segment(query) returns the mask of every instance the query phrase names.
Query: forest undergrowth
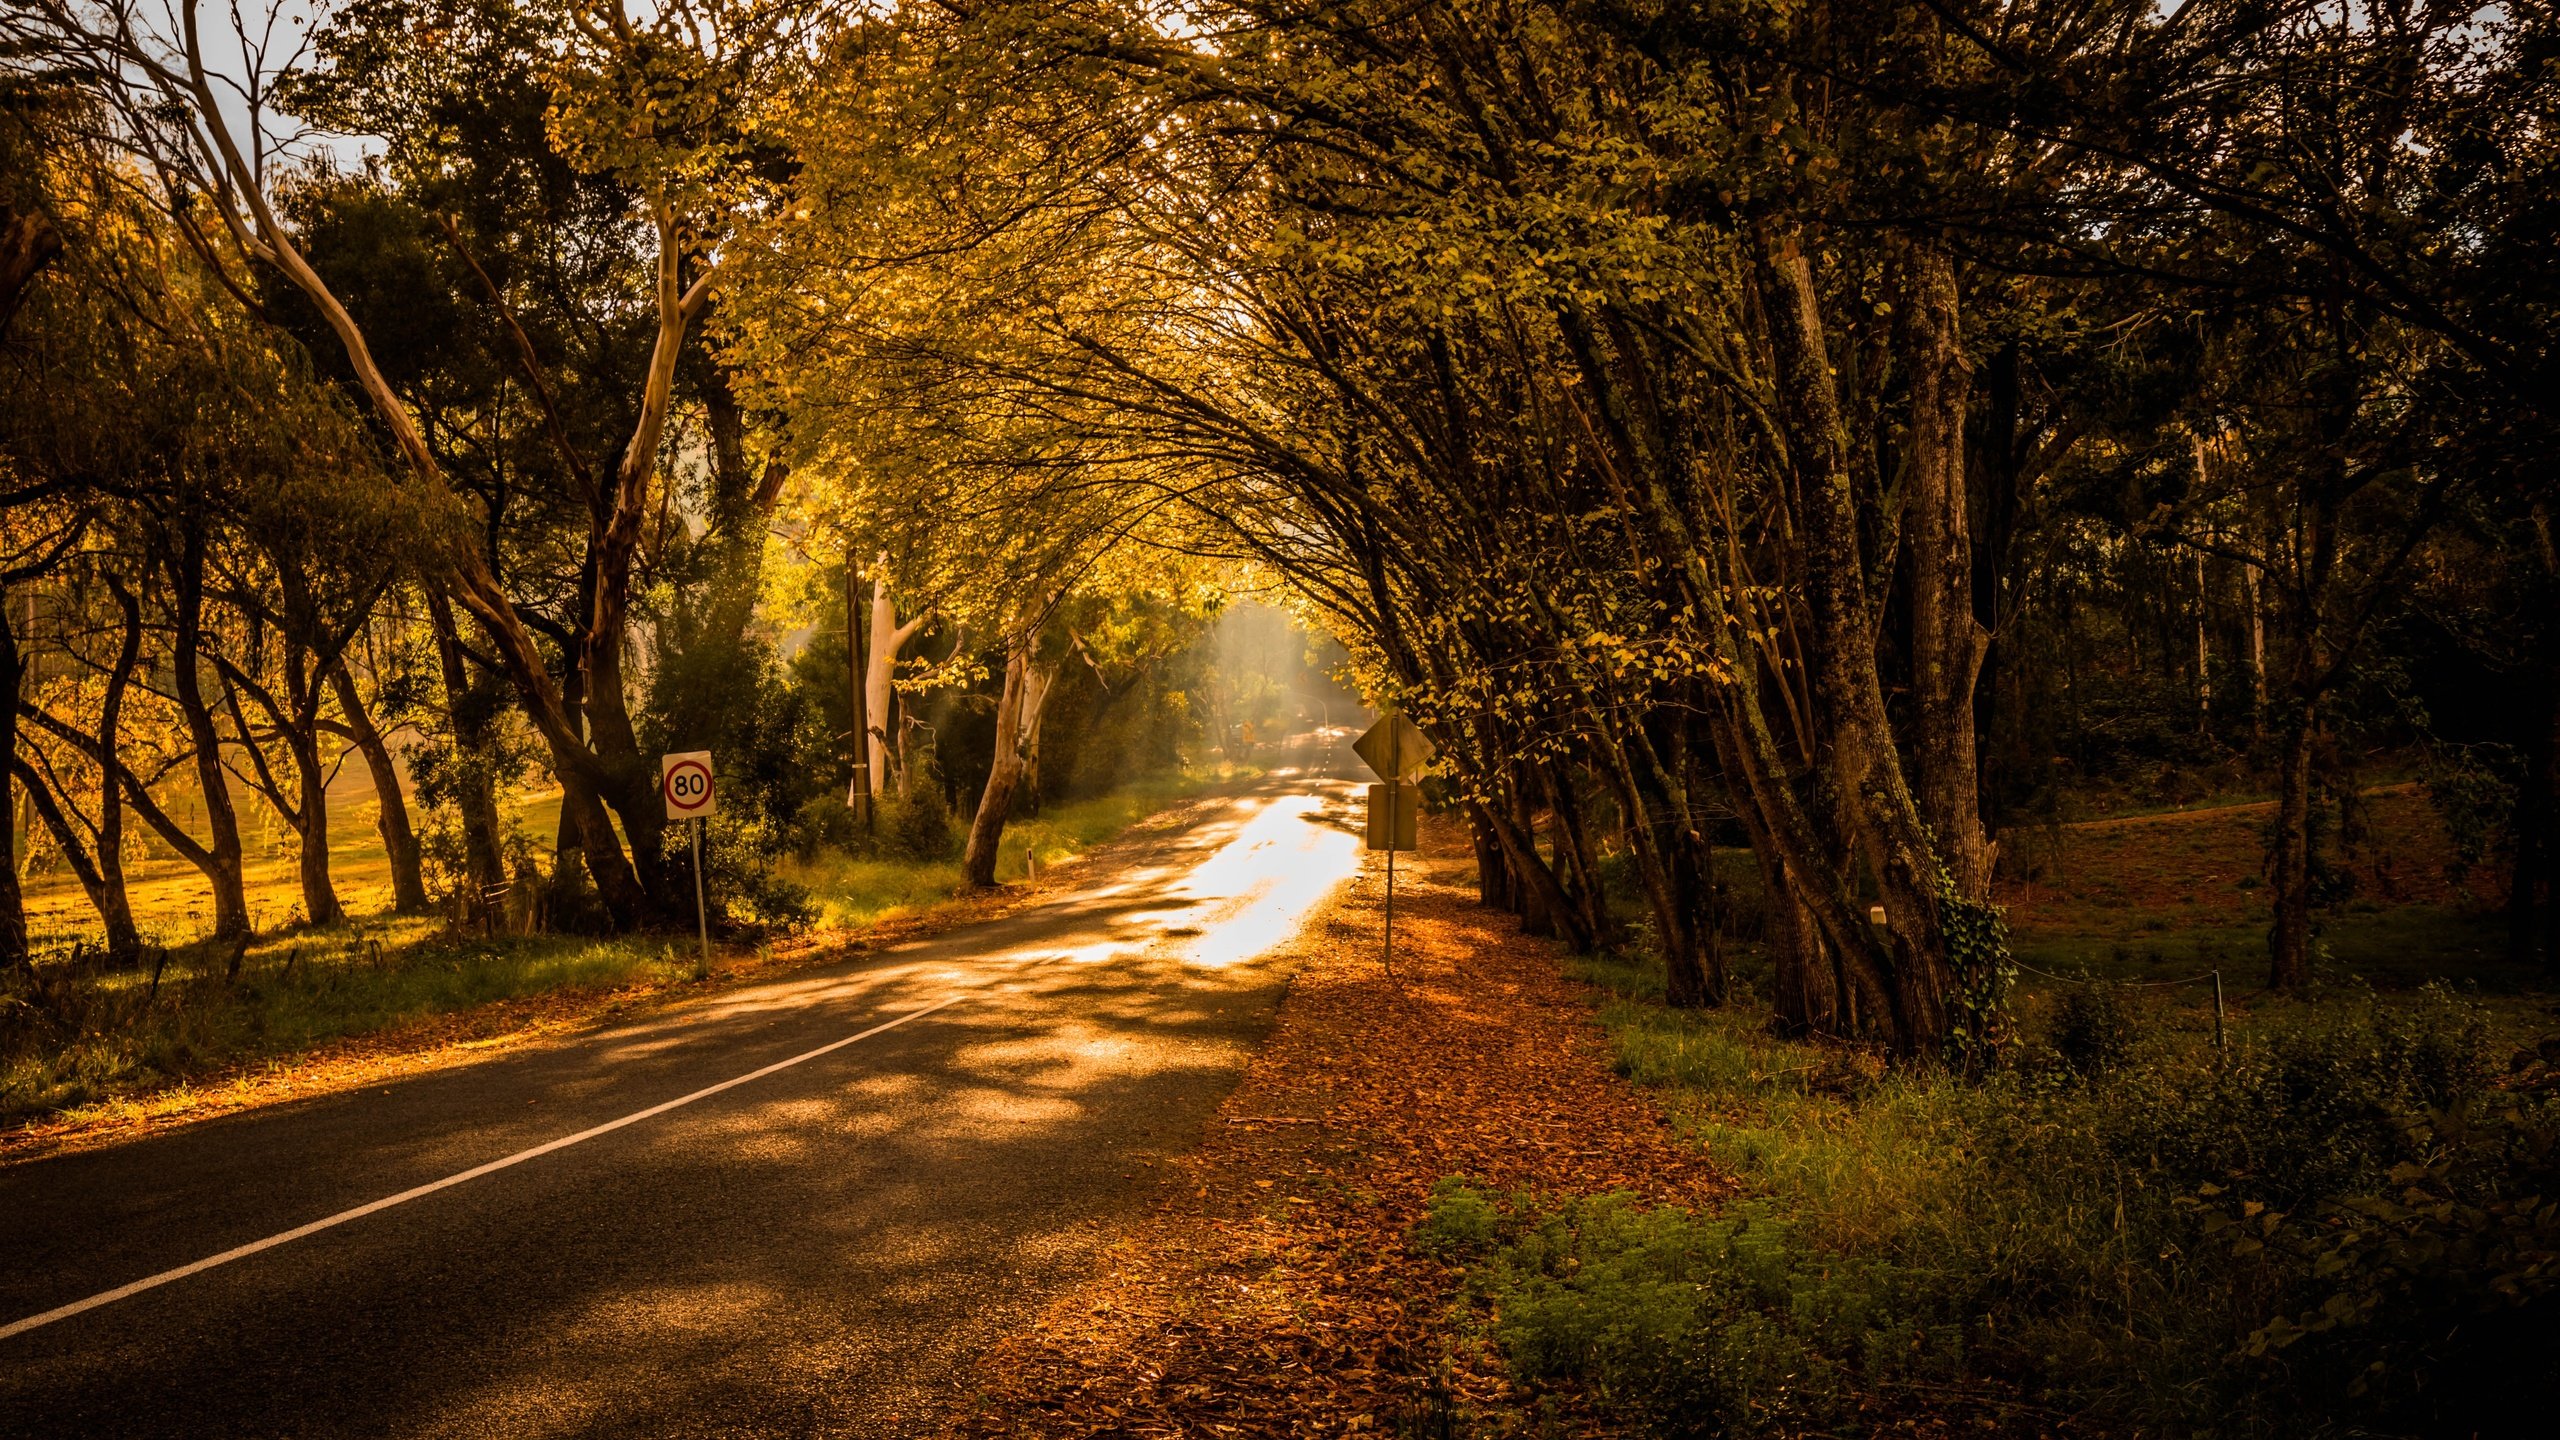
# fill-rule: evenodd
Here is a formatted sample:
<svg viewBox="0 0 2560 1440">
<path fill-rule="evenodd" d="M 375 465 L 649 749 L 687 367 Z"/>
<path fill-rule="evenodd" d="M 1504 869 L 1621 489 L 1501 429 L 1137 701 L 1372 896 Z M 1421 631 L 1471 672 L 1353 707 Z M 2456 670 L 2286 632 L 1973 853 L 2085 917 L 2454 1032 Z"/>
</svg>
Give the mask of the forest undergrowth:
<svg viewBox="0 0 2560 1440">
<path fill-rule="evenodd" d="M 2521 1435 L 2560 1398 L 2552 1357 L 2560 1326 L 2560 1031 L 2546 997 L 2485 1002 L 2437 986 L 2395 996 L 2349 986 L 2239 1012 L 2217 1052 L 2208 1009 L 2154 1002 L 2117 985 L 2071 986 L 2039 1008 L 2007 1067 L 1980 1080 L 1884 1066 L 1860 1050 L 1779 1038 L 1753 1007 L 1685 1013 L 1661 1005 L 1658 971 L 1624 957 L 1583 967 L 1612 997 L 1601 1011 L 1619 1071 L 1655 1094 L 1680 1133 L 1742 1183 L 1731 1202 L 1694 1210 L 1453 1179 L 1442 1184 L 1416 1243 L 1466 1265 L 1472 1320 L 1527 1386 L 1563 1383 L 1639 1434 L 1864 1433 L 1881 1400 L 2012 1433 Z"/>
</svg>

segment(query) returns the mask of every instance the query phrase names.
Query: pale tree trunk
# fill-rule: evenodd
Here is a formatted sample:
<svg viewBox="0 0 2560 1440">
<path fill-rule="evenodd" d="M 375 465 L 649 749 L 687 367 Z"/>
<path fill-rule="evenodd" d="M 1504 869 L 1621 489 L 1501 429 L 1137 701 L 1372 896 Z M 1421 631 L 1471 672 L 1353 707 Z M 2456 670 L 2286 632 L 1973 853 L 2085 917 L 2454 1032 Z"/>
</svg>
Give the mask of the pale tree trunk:
<svg viewBox="0 0 2560 1440">
<path fill-rule="evenodd" d="M 2194 558 L 2197 597 L 2196 620 L 2196 657 L 2198 724 L 2200 734 L 2210 730 L 2212 694 L 2210 671 L 2211 655 L 2208 621 L 2208 596 L 2204 553 L 2197 551 Z"/>
<path fill-rule="evenodd" d="M 2262 739 L 2264 735 L 2267 698 L 2265 655 L 2265 627 L 2260 595 L 2260 567 L 2253 562 L 2244 567 L 2246 598 L 2249 615 L 2249 659 L 2252 693 L 2252 734 Z"/>
<path fill-rule="evenodd" d="M 1912 376 L 1904 532 L 1911 562 L 1911 645 L 1917 734 L 1914 743 L 1919 807 L 1960 894 L 1977 900 L 1988 896 L 1991 855 L 1980 817 L 1974 694 L 1989 636 L 1975 617 L 1963 434 L 1971 383 L 1958 335 L 1959 293 L 1953 265 L 1942 251 L 1923 249 L 1913 259 L 1908 313 Z"/>
<path fill-rule="evenodd" d="M 403 914 L 423 913 L 428 907 L 418 843 L 409 817 L 397 765 L 379 729 L 364 706 L 350 671 L 343 661 L 331 670 L 331 679 L 344 720 L 345 735 L 364 758 L 378 800 L 377 827 L 384 843 L 393 881 L 395 912 Z"/>
<path fill-rule="evenodd" d="M 1036 660 L 1037 635 L 1008 642 L 1005 676 L 997 710 L 994 751 L 990 772 L 971 825 L 964 858 L 964 871 L 971 886 L 993 886 L 1001 836 L 1021 781 L 1036 750 L 1040 722 L 1053 675 L 1052 668 Z"/>
<path fill-rule="evenodd" d="M 927 617 L 919 615 L 900 623 L 883 569 L 875 569 L 872 588 L 864 681 L 869 792 L 875 802 L 887 793 L 892 750 L 890 726 L 895 666 L 900 651 L 924 625 Z"/>
</svg>

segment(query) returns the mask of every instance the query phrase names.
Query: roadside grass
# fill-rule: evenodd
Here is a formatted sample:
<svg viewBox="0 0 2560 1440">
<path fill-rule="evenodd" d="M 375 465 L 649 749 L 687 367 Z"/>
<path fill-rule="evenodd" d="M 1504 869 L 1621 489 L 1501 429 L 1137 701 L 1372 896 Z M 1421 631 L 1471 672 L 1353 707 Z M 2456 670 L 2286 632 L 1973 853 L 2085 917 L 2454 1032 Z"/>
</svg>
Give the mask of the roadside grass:
<svg viewBox="0 0 2560 1440">
<path fill-rule="evenodd" d="M 690 975 L 695 958 L 691 948 L 663 935 L 612 939 L 556 935 L 479 937 L 454 934 L 436 920 L 380 918 L 347 925 L 272 933 L 251 944 L 233 975 L 230 948 L 205 942 L 173 951 L 156 980 L 149 969 L 83 973 L 43 972 L 35 990 L 0 996 L 0 1124 L 69 1113 L 262 1061 L 281 1061 L 336 1039 L 391 1031 L 432 1017 L 533 994 L 596 990 Z"/>
<path fill-rule="evenodd" d="M 696 952 L 686 936 L 466 935 L 440 917 L 391 917 L 388 871 L 368 802 L 333 807 L 333 879 L 351 910 L 378 912 L 336 927 L 288 925 L 262 931 L 232 967 L 233 948 L 204 940 L 206 891 L 193 867 L 158 856 L 134 866 L 136 915 L 148 935 L 169 947 L 160 968 L 109 969 L 68 959 L 73 943 L 98 937 L 65 921 L 62 907 L 87 903 L 68 876 L 48 877 L 33 889 L 45 907 L 48 952 L 32 975 L 0 976 L 0 1127 L 50 1117 L 76 1120 L 219 1073 L 282 1063 L 329 1042 L 386 1034 L 504 1001 L 546 996 L 573 1008 L 584 994 L 680 982 L 694 975 Z M 843 936 L 952 903 L 965 887 L 958 859 L 827 854 L 777 863 L 782 876 L 812 893 L 821 936 Z M 1258 769 L 1220 764 L 1169 772 L 1011 824 L 1000 854 L 999 880 L 1020 879 L 1032 854 L 1040 870 L 1072 863 L 1087 850 L 1175 803 L 1256 778 Z M 291 848 L 281 844 L 250 863 L 252 910 L 271 925 L 300 906 Z M 508 806 L 511 823 L 539 835 L 556 814 L 557 795 L 525 794 Z"/>
<path fill-rule="evenodd" d="M 1260 766 L 1218 761 L 1153 774 L 1101 795 L 1057 806 L 1010 823 L 1000 848 L 997 875 L 1001 883 L 1080 858 L 1085 850 L 1118 836 L 1139 821 L 1182 802 L 1255 781 L 1266 773 Z"/>
<path fill-rule="evenodd" d="M 1745 1184 L 1745 1199 L 1711 1211 L 1645 1210 L 1622 1197 L 1564 1201 L 1449 1182 L 1416 1241 L 1466 1262 L 1475 1315 L 1527 1382 L 1575 1381 L 1639 1434 L 1865 1432 L 1884 1414 L 1926 1413 L 2041 1432 L 2063 1414 L 2104 1429 L 2179 1434 L 2504 1433 L 2560 1399 L 2547 1356 L 2560 1324 L 2560 1204 L 2553 1203 L 2560 1029 L 2542 996 L 2483 1003 L 2441 990 L 2262 1003 L 2234 1016 L 2230 1053 L 2214 1052 L 2209 1015 L 2126 991 L 2036 1007 L 2012 1066 L 1980 1080 L 1886 1067 L 1869 1052 L 1778 1038 L 1757 1009 L 1678 1013 L 1659 1004 L 1659 978 L 1645 962 L 1620 956 L 1587 964 L 1620 1072 L 1656 1093 L 1670 1121 Z"/>
<path fill-rule="evenodd" d="M 2359 836 L 2338 855 L 2344 897 L 2319 911 L 2314 987 L 2299 997 L 2265 993 L 2267 902 L 2257 877 L 2264 813 L 2169 813 L 2066 827 L 2010 851 L 2000 889 L 2021 963 L 2016 1045 L 2003 1069 L 1975 1078 L 1889 1066 L 1870 1050 L 1780 1037 L 1755 997 L 1770 994 L 1756 867 L 1739 851 L 1716 856 L 1738 1000 L 1711 1013 L 1667 1009 L 1658 962 L 1636 950 L 1580 962 L 1622 1074 L 1656 1095 L 1671 1125 L 1744 1183 L 1741 1199 L 1700 1212 L 1447 1182 L 1415 1242 L 1466 1264 L 1470 1315 L 1527 1383 L 1570 1382 L 1636 1434 L 1871 1433 L 1892 1418 L 2041 1435 L 2066 1422 L 2102 1432 L 2209 1436 L 2530 1432 L 2560 1400 L 2560 1028 L 2553 975 L 2507 962 L 2489 875 L 2462 872 L 2424 796 L 2403 788 L 2368 796 Z M 2162 983 L 2220 970 L 2228 1050 L 2217 1049 L 2211 987 Z"/>
</svg>

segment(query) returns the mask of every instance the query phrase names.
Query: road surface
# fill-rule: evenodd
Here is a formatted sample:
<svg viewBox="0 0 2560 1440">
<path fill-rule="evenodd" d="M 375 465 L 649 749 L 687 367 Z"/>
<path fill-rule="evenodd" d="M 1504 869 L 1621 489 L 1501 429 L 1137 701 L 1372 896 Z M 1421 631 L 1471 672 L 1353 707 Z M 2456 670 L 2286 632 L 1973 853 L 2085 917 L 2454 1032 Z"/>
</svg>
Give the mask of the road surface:
<svg viewBox="0 0 2560 1440">
<path fill-rule="evenodd" d="M 1271 1022 L 1284 977 L 1258 957 L 1358 864 L 1342 744 L 1300 750 L 1308 765 L 1225 803 L 1180 835 L 1123 847 L 1073 893 L 943 937 L 688 1004 L 642 1022 L 409 1080 L 0 1170 L 0 1437 L 893 1435 L 918 1432 L 937 1402 L 965 1389 L 967 1359 L 1077 1277 L 1114 1223 L 1143 1209 L 1162 1161 L 1192 1144 Z"/>
</svg>

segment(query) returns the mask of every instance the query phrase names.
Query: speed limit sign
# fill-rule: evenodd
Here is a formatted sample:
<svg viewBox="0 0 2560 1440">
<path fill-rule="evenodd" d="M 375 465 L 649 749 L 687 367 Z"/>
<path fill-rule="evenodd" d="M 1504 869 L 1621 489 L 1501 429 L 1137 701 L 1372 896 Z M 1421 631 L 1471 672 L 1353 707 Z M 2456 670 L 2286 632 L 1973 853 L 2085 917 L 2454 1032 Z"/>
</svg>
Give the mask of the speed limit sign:
<svg viewBox="0 0 2560 1440">
<path fill-rule="evenodd" d="M 662 790 L 668 820 L 680 820 L 708 816 L 716 811 L 711 752 L 703 751 L 662 755 Z"/>
</svg>

